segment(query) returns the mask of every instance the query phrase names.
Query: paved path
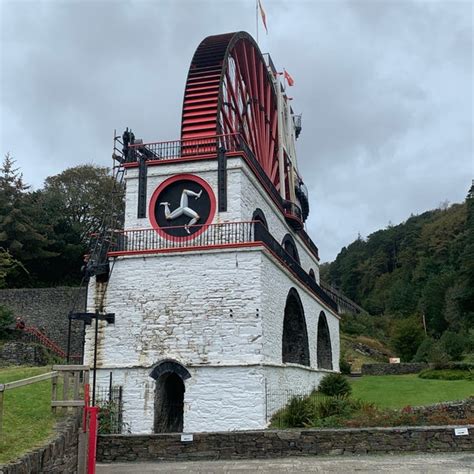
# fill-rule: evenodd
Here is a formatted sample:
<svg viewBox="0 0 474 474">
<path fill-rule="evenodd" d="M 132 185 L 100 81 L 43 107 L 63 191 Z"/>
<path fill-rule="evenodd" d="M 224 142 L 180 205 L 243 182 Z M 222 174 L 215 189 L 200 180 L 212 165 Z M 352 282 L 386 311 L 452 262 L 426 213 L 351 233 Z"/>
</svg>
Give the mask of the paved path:
<svg viewBox="0 0 474 474">
<path fill-rule="evenodd" d="M 368 456 L 339 456 L 299 457 L 265 460 L 211 461 L 164 463 L 140 463 L 98 464 L 96 474 L 127 474 L 138 473 L 142 474 L 157 473 L 177 474 L 188 473 L 216 474 L 227 473 L 299 473 L 303 472 L 330 473 L 344 473 L 344 474 L 373 472 L 406 473 L 439 473 L 474 474 L 474 452 L 467 453 L 447 454 L 376 455 Z"/>
</svg>

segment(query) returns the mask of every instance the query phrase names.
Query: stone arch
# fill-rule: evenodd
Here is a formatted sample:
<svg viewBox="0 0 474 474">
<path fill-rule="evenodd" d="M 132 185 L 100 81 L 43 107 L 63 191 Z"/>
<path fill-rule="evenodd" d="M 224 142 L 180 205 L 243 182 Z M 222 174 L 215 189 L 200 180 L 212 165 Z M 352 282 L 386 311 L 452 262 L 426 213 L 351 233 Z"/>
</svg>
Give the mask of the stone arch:
<svg viewBox="0 0 474 474">
<path fill-rule="evenodd" d="M 268 232 L 268 226 L 266 218 L 262 210 L 258 208 L 253 212 L 252 221 L 254 221 L 254 235 L 255 241 L 265 241 L 265 237 Z"/>
<path fill-rule="evenodd" d="M 300 260 L 297 248 L 296 243 L 292 236 L 288 233 L 284 237 L 282 241 L 282 246 L 289 255 L 299 264 L 300 264 Z"/>
<path fill-rule="evenodd" d="M 260 222 L 268 231 L 268 226 L 266 218 L 264 213 L 260 208 L 256 208 L 252 216 L 252 221 L 256 221 Z"/>
<path fill-rule="evenodd" d="M 156 380 L 154 407 L 154 433 L 173 432 L 181 432 L 183 429 L 185 381 L 191 376 L 188 370 L 178 362 L 168 359 L 161 362 L 154 366 L 150 376 Z"/>
<path fill-rule="evenodd" d="M 309 272 L 309 275 L 312 280 L 316 281 L 315 273 L 313 269 L 311 268 Z"/>
<path fill-rule="evenodd" d="M 310 359 L 309 348 L 306 324 L 303 306 L 297 291 L 291 287 L 287 297 L 284 313 L 282 345 L 282 363 L 295 363 L 308 366 L 310 365 Z"/>
<path fill-rule="evenodd" d="M 318 321 L 317 344 L 317 362 L 318 368 L 330 369 L 331 370 L 333 369 L 332 358 L 332 351 L 330 335 L 329 329 L 325 313 L 321 310 Z"/>
</svg>

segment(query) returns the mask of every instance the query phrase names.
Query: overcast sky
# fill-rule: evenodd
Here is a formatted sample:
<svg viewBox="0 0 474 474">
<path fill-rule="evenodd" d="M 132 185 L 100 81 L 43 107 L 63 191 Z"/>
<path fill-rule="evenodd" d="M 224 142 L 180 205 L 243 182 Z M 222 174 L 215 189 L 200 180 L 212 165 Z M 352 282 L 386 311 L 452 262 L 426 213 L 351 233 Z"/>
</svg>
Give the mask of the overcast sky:
<svg viewBox="0 0 474 474">
<path fill-rule="evenodd" d="M 286 68 L 296 81 L 291 91 L 295 112 L 303 114 L 303 130 L 298 142 L 299 169 L 310 191 L 310 213 L 307 230 L 320 249 L 322 261 L 334 260 L 339 250 L 357 237 L 405 220 L 409 215 L 437 207 L 442 201 L 459 202 L 465 198 L 473 173 L 473 3 L 469 1 L 332 1 L 262 0 L 267 16 L 269 35 L 260 27 L 260 49 L 271 54 L 277 68 Z M 0 153 L 11 152 L 29 184 L 39 189 L 45 177 L 82 163 L 111 164 L 112 132 L 129 126 L 146 141 L 178 139 L 184 85 L 190 61 L 199 42 L 208 35 L 244 29 L 255 36 L 255 0 L 91 1 L 0 1 L 1 72 Z"/>
</svg>

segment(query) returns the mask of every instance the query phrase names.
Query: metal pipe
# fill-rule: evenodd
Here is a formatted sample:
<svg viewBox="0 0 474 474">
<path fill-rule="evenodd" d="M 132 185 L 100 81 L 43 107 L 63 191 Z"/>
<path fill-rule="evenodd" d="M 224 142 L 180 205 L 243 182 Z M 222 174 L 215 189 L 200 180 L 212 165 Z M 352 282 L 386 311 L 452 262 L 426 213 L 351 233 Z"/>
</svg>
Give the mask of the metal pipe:
<svg viewBox="0 0 474 474">
<path fill-rule="evenodd" d="M 71 332 L 72 322 L 70 313 L 68 316 L 69 320 L 68 325 L 68 332 L 67 345 L 67 349 L 66 360 L 69 365 L 70 359 L 70 355 L 71 337 Z"/>
</svg>

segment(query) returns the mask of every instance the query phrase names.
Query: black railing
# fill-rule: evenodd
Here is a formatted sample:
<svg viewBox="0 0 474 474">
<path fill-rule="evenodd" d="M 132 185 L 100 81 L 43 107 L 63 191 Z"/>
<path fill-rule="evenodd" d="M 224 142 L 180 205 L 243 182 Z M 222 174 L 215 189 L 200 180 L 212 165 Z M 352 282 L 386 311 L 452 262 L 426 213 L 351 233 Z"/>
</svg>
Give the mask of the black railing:
<svg viewBox="0 0 474 474">
<path fill-rule="evenodd" d="M 172 226 L 160 229 L 162 233 L 167 232 L 166 237 L 153 229 L 138 229 L 116 232 L 112 240 L 110 255 L 115 256 L 128 253 L 148 253 L 184 249 L 189 250 L 211 248 L 217 246 L 221 246 L 261 242 L 303 283 L 312 290 L 315 295 L 337 312 L 337 305 L 321 288 L 316 282 L 280 244 L 270 233 L 260 221 L 249 221 L 247 222 L 231 222 L 215 224 L 189 226 L 190 236 L 173 236 L 168 233 L 186 232 L 183 226 Z"/>
<path fill-rule="evenodd" d="M 316 282 L 298 263 L 290 254 L 286 252 L 284 248 L 280 244 L 269 232 L 264 225 L 257 221 L 255 224 L 255 235 L 257 239 L 262 241 L 279 259 L 283 261 L 290 270 L 294 273 L 296 277 L 313 291 L 320 299 L 337 312 L 337 305 L 322 289 Z"/>
<path fill-rule="evenodd" d="M 125 158 L 126 163 L 138 162 L 140 160 L 172 160 L 189 157 L 194 158 L 201 156 L 212 155 L 217 154 L 218 148 L 224 148 L 228 151 L 236 151 L 238 143 L 235 133 L 226 135 L 217 135 L 192 139 L 179 140 L 162 142 L 148 143 L 144 144 L 135 142 L 128 147 Z"/>
<path fill-rule="evenodd" d="M 173 226 L 160 228 L 167 235 L 159 234 L 153 229 L 143 229 L 120 231 L 115 233 L 109 255 L 114 255 L 114 253 L 131 252 L 139 252 L 162 251 L 183 248 L 196 248 L 240 244 L 254 241 L 254 229 L 253 222 L 231 222 L 227 223 L 188 226 L 190 234 L 188 236 L 183 226 Z M 184 233 L 184 236 L 169 235 L 174 233 Z"/>
<path fill-rule="evenodd" d="M 318 248 L 311 239 L 304 229 L 299 229 L 298 234 L 308 247 L 316 258 L 319 260 L 319 252 Z"/>
</svg>

